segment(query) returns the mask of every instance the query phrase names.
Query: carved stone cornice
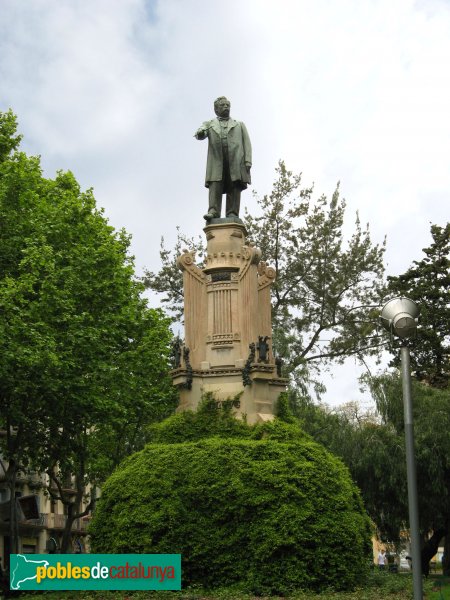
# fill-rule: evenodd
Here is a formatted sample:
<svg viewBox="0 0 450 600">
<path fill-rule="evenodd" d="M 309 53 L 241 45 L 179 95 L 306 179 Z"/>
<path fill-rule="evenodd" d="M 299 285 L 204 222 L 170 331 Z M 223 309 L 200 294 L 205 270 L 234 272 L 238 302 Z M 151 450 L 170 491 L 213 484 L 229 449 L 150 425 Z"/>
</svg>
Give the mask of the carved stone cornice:
<svg viewBox="0 0 450 600">
<path fill-rule="evenodd" d="M 170 371 L 172 378 L 185 377 L 186 379 L 191 376 L 195 379 L 210 378 L 228 376 L 232 376 L 241 378 L 243 369 L 235 367 L 226 367 L 218 368 L 216 367 L 208 370 L 192 370 L 192 373 L 185 368 L 174 369 Z M 258 379 L 258 373 L 266 375 L 273 373 L 274 369 L 274 365 L 251 365 L 250 372 L 254 379 Z M 269 385 L 279 385 L 286 386 L 289 380 L 287 378 L 273 377 L 269 379 L 265 376 L 264 379 Z"/>
<path fill-rule="evenodd" d="M 261 252 L 258 248 L 249 246 L 242 246 L 240 251 L 226 251 L 208 253 L 206 257 L 206 261 L 205 269 L 207 270 L 215 268 L 219 268 L 223 269 L 228 267 L 240 270 L 240 279 L 251 264 L 257 264 L 259 261 L 261 256 Z"/>
</svg>

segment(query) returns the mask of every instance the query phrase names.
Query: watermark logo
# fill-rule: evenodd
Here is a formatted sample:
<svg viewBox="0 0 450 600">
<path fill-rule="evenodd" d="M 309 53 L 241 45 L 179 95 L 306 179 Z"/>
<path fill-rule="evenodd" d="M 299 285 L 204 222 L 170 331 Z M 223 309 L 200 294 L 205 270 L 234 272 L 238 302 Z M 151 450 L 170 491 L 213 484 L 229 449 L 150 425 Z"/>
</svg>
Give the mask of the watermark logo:
<svg viewBox="0 0 450 600">
<path fill-rule="evenodd" d="M 181 555 L 177 554 L 68 554 L 34 555 L 12 554 L 10 558 L 10 589 L 15 590 L 181 590 Z"/>
</svg>

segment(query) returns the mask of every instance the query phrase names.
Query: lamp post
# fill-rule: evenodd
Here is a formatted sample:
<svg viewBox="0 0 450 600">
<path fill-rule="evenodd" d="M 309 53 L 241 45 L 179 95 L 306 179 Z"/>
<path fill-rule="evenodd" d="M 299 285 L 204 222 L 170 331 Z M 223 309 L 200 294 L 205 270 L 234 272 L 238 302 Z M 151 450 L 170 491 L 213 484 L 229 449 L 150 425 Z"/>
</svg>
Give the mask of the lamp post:
<svg viewBox="0 0 450 600">
<path fill-rule="evenodd" d="M 411 384 L 410 356 L 407 338 L 413 336 L 416 332 L 419 307 L 411 300 L 404 297 L 399 297 L 391 300 L 385 304 L 381 312 L 381 321 L 383 325 L 392 335 L 396 335 L 402 340 L 401 355 L 401 364 L 404 410 L 404 417 L 408 494 L 409 516 L 411 538 L 414 600 L 423 600 L 421 558 L 416 467 L 414 449 L 414 438 Z"/>
</svg>

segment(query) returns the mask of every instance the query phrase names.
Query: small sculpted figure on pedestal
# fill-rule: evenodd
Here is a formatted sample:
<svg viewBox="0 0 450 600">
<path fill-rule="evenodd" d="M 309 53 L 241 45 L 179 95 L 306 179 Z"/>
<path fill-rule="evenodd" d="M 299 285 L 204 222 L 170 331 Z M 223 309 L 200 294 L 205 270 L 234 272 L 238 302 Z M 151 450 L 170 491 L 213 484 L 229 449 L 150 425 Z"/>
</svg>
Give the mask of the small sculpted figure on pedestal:
<svg viewBox="0 0 450 600">
<path fill-rule="evenodd" d="M 199 141 L 208 138 L 208 150 L 205 185 L 209 190 L 209 208 L 204 217 L 207 222 L 214 218 L 221 218 L 222 195 L 226 193 L 226 217 L 239 217 L 241 191 L 251 182 L 250 171 L 252 164 L 252 150 L 249 136 L 244 123 L 230 118 L 230 101 L 225 97 L 218 97 L 214 103 L 214 108 L 217 118 L 204 122 L 194 135 Z"/>
<path fill-rule="evenodd" d="M 261 337 L 263 336 L 258 336 L 258 343 L 257 348 L 259 356 L 258 361 L 258 362 L 262 362 L 266 363 L 268 362 L 268 358 L 269 346 L 267 342 L 269 338 L 269 336 Z"/>
<path fill-rule="evenodd" d="M 180 368 L 181 364 L 182 348 L 182 344 L 181 340 L 179 336 L 173 339 L 171 346 L 171 365 L 174 370 Z"/>
</svg>

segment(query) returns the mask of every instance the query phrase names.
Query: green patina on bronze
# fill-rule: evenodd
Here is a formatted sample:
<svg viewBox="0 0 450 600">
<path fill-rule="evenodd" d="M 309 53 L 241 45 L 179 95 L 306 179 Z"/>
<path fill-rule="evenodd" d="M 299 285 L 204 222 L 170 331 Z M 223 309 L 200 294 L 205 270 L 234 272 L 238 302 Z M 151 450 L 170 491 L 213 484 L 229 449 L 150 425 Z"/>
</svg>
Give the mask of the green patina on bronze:
<svg viewBox="0 0 450 600">
<path fill-rule="evenodd" d="M 209 223 L 212 219 L 221 217 L 222 194 L 226 194 L 226 217 L 239 217 L 241 191 L 251 182 L 250 171 L 252 164 L 252 150 L 249 136 L 245 124 L 230 117 L 230 101 L 224 97 L 218 97 L 214 103 L 214 108 L 217 118 L 204 122 L 194 135 L 199 140 L 209 139 L 206 170 L 205 185 L 209 190 L 209 205 L 208 212 L 204 217 Z"/>
</svg>

